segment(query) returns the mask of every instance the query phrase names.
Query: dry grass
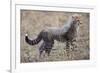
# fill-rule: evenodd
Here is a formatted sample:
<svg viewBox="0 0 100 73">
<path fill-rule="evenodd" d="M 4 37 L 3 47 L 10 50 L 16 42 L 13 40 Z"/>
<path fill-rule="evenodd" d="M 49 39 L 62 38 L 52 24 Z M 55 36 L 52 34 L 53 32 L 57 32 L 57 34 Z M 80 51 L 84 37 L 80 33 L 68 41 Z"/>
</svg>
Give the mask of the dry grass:
<svg viewBox="0 0 100 73">
<path fill-rule="evenodd" d="M 41 44 L 42 40 L 38 45 L 31 46 L 26 43 L 24 39 L 25 37 L 25 33 L 28 33 L 30 38 L 34 39 L 39 33 L 42 29 L 44 29 L 49 26 L 49 27 L 53 26 L 57 27 L 61 27 L 67 20 L 70 15 L 74 14 L 76 13 L 68 12 L 60 12 L 40 11 L 23 10 L 21 10 L 21 25 L 19 26 L 21 26 L 20 30 L 21 28 L 20 34 L 21 38 L 20 40 L 21 44 L 20 48 L 21 52 L 20 51 L 21 55 L 20 54 L 21 58 L 21 62 L 23 63 L 32 62 L 36 62 L 53 61 L 60 61 L 77 60 L 88 60 L 89 58 L 90 53 L 89 52 L 90 48 L 89 50 L 89 14 L 87 13 L 77 13 L 82 15 L 82 18 L 81 19 L 83 24 L 80 25 L 79 34 L 77 38 L 78 38 L 78 43 L 77 41 L 78 46 L 77 50 L 73 51 L 69 50 L 71 51 L 66 51 L 64 50 L 65 46 L 65 43 L 55 41 L 55 43 L 53 49 L 57 49 L 51 51 L 51 55 L 49 57 L 45 56 L 40 59 L 38 56 L 39 56 L 39 54 L 38 49 Z"/>
</svg>

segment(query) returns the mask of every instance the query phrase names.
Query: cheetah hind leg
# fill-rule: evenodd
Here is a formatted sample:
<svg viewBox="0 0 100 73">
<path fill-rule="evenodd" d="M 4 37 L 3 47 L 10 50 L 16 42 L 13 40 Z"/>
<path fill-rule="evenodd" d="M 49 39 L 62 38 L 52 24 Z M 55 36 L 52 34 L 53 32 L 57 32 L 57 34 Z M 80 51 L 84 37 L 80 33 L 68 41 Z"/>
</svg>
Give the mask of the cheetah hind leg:
<svg viewBox="0 0 100 73">
<path fill-rule="evenodd" d="M 43 51 L 44 53 L 45 47 L 45 43 L 43 42 L 40 47 L 39 50 L 39 58 L 41 58 Z"/>
<path fill-rule="evenodd" d="M 45 53 L 48 55 L 46 56 L 50 56 L 50 53 L 52 49 L 54 42 L 55 41 L 50 41 L 52 42 L 46 42 L 45 45 Z"/>
<path fill-rule="evenodd" d="M 49 57 L 50 55 L 50 53 L 52 48 L 46 48 L 45 52 Z"/>
</svg>

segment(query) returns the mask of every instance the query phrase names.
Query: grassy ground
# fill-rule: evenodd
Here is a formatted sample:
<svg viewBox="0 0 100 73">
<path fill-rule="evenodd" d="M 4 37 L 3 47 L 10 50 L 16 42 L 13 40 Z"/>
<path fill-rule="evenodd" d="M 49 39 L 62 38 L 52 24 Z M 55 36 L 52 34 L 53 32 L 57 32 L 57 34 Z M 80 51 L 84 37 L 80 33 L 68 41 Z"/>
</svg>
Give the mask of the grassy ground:
<svg viewBox="0 0 100 73">
<path fill-rule="evenodd" d="M 21 52 L 19 53 L 21 53 L 20 58 L 21 56 L 21 62 L 23 63 L 32 62 L 36 62 L 53 61 L 60 61 L 77 60 L 88 60 L 89 58 L 90 53 L 89 52 L 90 48 L 89 50 L 89 14 L 87 13 L 77 13 L 82 15 L 81 22 L 82 20 L 82 24 L 78 27 L 80 28 L 79 30 L 79 34 L 77 38 L 78 39 L 77 43 L 78 47 L 77 50 L 73 51 L 65 51 L 65 43 L 60 42 L 56 41 L 55 42 L 53 49 L 57 49 L 56 50 L 52 50 L 50 56 L 45 56 L 41 58 L 39 58 L 39 54 L 38 49 L 41 44 L 42 41 L 37 45 L 32 46 L 27 44 L 24 39 L 25 37 L 25 33 L 28 33 L 29 37 L 33 39 L 36 38 L 39 33 L 42 29 L 44 29 L 49 26 L 49 27 L 53 26 L 55 27 L 59 27 L 63 26 L 66 21 L 67 21 L 69 16 L 73 14 L 75 14 L 75 11 L 74 13 L 68 12 L 60 12 L 40 11 L 25 10 L 21 10 L 21 22 L 20 27 L 21 25 L 20 30 L 21 28 L 20 33 L 21 38 L 20 40 L 21 44 L 20 48 Z"/>
</svg>

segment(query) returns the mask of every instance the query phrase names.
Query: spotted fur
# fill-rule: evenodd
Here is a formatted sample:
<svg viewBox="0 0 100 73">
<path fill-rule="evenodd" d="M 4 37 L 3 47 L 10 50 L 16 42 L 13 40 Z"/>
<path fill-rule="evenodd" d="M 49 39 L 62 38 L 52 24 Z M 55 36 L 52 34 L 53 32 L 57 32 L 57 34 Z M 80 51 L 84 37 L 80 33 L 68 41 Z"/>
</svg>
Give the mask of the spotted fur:
<svg viewBox="0 0 100 73">
<path fill-rule="evenodd" d="M 43 51 L 45 51 L 45 53 L 47 53 L 49 57 L 50 53 L 50 52 L 54 44 L 54 40 L 61 41 L 62 42 L 66 42 L 67 43 L 66 47 L 67 45 L 67 48 L 69 48 L 69 44 L 73 44 L 71 43 L 76 40 L 73 38 L 75 38 L 77 33 L 77 27 L 79 26 L 80 22 L 80 15 L 76 14 L 71 16 L 70 15 L 68 22 L 63 26 L 62 27 L 62 28 L 53 27 L 49 27 L 45 29 L 40 32 L 36 39 L 32 40 L 29 39 L 27 34 L 25 37 L 25 40 L 28 44 L 33 45 L 38 44 L 42 39 L 43 41 L 43 42 L 39 49 L 40 57 Z"/>
</svg>

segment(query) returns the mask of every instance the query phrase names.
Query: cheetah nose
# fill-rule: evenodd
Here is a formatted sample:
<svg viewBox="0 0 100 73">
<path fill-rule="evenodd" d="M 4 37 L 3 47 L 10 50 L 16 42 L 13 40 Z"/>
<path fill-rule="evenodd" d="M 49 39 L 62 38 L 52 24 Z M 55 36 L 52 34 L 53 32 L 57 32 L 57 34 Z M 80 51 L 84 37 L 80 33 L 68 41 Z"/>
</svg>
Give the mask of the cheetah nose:
<svg viewBox="0 0 100 73">
<path fill-rule="evenodd" d="M 80 23 L 78 24 L 82 24 L 82 23 L 80 20 L 76 20 Z"/>
<path fill-rule="evenodd" d="M 79 24 L 82 24 L 82 22 L 79 22 Z"/>
</svg>

